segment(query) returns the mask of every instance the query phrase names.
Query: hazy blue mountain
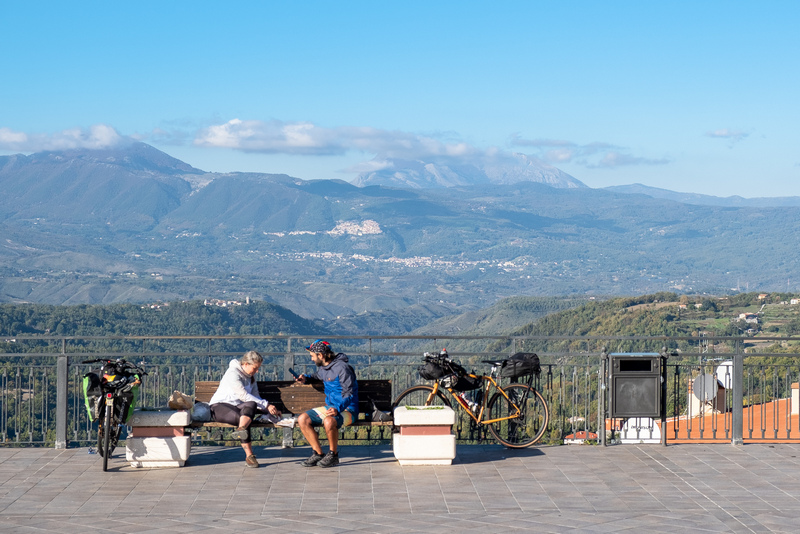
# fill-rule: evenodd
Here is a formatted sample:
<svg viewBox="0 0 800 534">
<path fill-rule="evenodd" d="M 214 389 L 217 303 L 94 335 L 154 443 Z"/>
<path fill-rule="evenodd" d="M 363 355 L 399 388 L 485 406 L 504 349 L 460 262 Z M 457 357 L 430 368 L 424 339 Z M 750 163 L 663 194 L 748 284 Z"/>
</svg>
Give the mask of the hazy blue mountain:
<svg viewBox="0 0 800 534">
<path fill-rule="evenodd" d="M 618 193 L 646 195 L 650 197 L 670 200 L 683 203 L 701 205 L 739 207 L 784 207 L 789 206 L 796 207 L 800 206 L 800 197 L 795 196 L 789 197 L 766 197 L 746 198 L 739 196 L 721 197 L 692 193 L 676 192 L 664 189 L 652 187 L 637 183 L 628 185 L 616 186 L 611 186 L 603 189 Z"/>
<path fill-rule="evenodd" d="M 65 225 L 110 225 L 120 230 L 144 230 L 152 227 L 161 217 L 180 206 L 182 197 L 190 193 L 192 187 L 182 176 L 203 173 L 143 143 L 132 143 L 116 149 L 96 150 L 75 150 L 0 157 L 0 217 L 34 221 L 42 219 Z"/>
<path fill-rule="evenodd" d="M 372 329 L 370 314 L 380 310 L 388 323 L 393 313 L 399 329 L 420 328 L 404 311 L 414 308 L 429 319 L 486 308 L 506 297 L 575 295 L 580 297 L 655 293 L 659 291 L 797 291 L 799 207 L 704 205 L 562 183 L 560 188 L 526 179 L 512 183 L 485 182 L 447 187 L 403 189 L 378 185 L 356 186 L 339 180 L 306 181 L 284 175 L 248 173 L 204 173 L 139 142 L 113 150 L 57 152 L 0 158 L 0 296 L 0 302 L 69 303 L 105 303 L 214 298 L 253 299 L 278 304 L 303 316 Z"/>
</svg>

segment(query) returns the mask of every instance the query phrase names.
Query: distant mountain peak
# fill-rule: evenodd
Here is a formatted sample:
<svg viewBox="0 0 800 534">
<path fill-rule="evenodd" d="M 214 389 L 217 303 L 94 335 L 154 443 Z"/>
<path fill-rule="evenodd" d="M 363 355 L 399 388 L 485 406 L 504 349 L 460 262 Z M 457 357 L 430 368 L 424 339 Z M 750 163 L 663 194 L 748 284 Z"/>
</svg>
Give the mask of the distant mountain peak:
<svg viewBox="0 0 800 534">
<path fill-rule="evenodd" d="M 79 160 L 85 162 L 112 165 L 124 167 L 130 171 L 142 171 L 153 172 L 167 175 L 200 174 L 204 172 L 145 143 L 131 140 L 126 140 L 114 146 L 96 149 L 83 148 L 58 151 L 49 151 L 32 154 L 29 158 L 31 163 L 40 163 L 70 160 Z"/>
<path fill-rule="evenodd" d="M 542 183 L 558 188 L 584 188 L 584 184 L 570 175 L 535 158 L 522 154 L 515 153 L 485 158 L 479 162 L 462 162 L 452 159 L 433 162 L 418 160 L 389 159 L 384 161 L 381 169 L 360 174 L 352 183 L 360 187 L 376 185 L 415 189 L 440 188 L 463 186 L 493 184 L 513 184 L 521 182 L 533 182 Z"/>
</svg>

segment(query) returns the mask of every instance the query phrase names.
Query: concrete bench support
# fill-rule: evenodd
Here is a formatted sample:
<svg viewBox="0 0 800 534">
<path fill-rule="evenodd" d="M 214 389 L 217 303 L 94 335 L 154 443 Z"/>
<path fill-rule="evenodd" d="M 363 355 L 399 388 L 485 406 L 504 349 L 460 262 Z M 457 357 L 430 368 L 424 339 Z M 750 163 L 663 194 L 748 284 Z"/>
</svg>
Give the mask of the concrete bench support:
<svg viewBox="0 0 800 534">
<path fill-rule="evenodd" d="M 393 452 L 401 465 L 450 465 L 455 457 L 455 437 L 452 433 L 452 426 L 455 421 L 455 413 L 451 408 L 439 406 L 420 407 L 397 407 L 394 412 L 394 423 L 399 429 L 398 433 L 393 434 Z"/>
<path fill-rule="evenodd" d="M 184 435 L 184 427 L 191 423 L 191 416 L 189 411 L 159 410 L 155 411 L 135 411 L 129 423 L 133 431 L 126 441 L 126 458 L 132 467 L 182 467 L 189 456 L 191 447 L 191 436 Z"/>
</svg>

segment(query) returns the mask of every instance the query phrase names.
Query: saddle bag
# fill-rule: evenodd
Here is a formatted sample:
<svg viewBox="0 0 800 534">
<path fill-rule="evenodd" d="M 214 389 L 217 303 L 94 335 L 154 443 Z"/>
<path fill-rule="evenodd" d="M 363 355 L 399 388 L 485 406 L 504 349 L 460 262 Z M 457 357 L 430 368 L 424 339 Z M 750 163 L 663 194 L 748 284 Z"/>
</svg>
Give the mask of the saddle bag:
<svg viewBox="0 0 800 534">
<path fill-rule="evenodd" d="M 503 362 L 500 371 L 500 378 L 518 378 L 534 374 L 538 376 L 541 372 L 541 368 L 538 355 L 533 353 L 518 352 Z"/>
</svg>

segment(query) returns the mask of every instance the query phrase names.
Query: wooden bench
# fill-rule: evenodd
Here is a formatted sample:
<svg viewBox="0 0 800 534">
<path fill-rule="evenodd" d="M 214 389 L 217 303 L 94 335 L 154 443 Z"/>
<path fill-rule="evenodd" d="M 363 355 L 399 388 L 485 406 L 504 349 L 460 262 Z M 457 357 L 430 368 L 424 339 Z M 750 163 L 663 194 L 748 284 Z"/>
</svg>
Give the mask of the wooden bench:
<svg viewBox="0 0 800 534">
<path fill-rule="evenodd" d="M 322 382 L 317 382 L 302 384 L 292 381 L 257 381 L 260 396 L 275 406 L 284 414 L 291 414 L 296 416 L 308 410 L 325 405 L 325 398 Z M 370 421 L 367 417 L 373 413 L 372 400 L 379 409 L 387 412 L 391 411 L 392 397 L 390 380 L 358 380 L 359 410 L 359 418 L 350 426 L 391 426 L 393 422 L 384 422 Z M 216 391 L 219 385 L 219 381 L 196 381 L 195 386 L 195 401 L 208 402 Z M 194 428 L 207 427 L 213 427 L 234 428 L 235 425 L 217 422 L 193 422 L 190 426 Z M 251 425 L 252 428 L 260 427 L 275 428 L 273 424 L 254 421 Z"/>
</svg>

